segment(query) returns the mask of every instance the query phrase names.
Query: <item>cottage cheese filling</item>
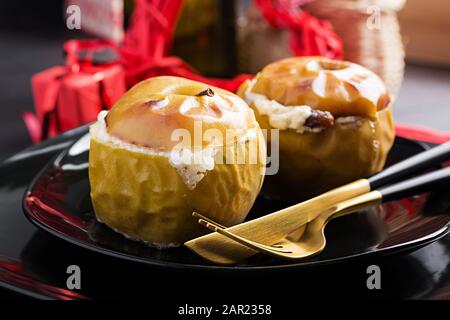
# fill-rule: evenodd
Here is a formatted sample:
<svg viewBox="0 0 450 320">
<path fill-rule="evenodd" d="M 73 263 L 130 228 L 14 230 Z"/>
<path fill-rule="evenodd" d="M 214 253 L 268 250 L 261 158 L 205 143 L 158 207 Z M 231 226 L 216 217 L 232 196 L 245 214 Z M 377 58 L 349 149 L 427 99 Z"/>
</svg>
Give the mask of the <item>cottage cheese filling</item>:
<svg viewBox="0 0 450 320">
<path fill-rule="evenodd" d="M 292 129 L 299 133 L 303 133 L 305 130 L 305 122 L 311 115 L 312 111 L 311 107 L 305 105 L 293 106 L 286 106 L 279 103 L 277 101 L 268 99 L 265 95 L 259 94 L 252 92 L 253 87 L 256 82 L 256 78 L 250 82 L 250 83 L 244 95 L 244 99 L 249 103 L 253 103 L 259 114 L 267 116 L 270 124 L 273 128 L 282 129 L 280 130 Z"/>
<path fill-rule="evenodd" d="M 134 152 L 165 157 L 168 159 L 170 165 L 175 168 L 185 184 L 191 190 L 195 189 L 196 185 L 201 181 L 208 171 L 213 170 L 216 163 L 223 163 L 223 157 L 222 146 L 210 146 L 205 147 L 200 150 L 193 150 L 186 148 L 178 148 L 176 147 L 169 151 L 156 151 L 152 149 L 131 144 L 109 134 L 107 131 L 105 119 L 108 111 L 101 111 L 98 116 L 98 121 L 90 127 L 90 136 L 102 142 L 110 144 L 115 148 L 125 149 Z M 256 139 L 256 131 L 250 129 L 249 132 L 240 139 L 239 142 L 244 142 L 249 140 Z"/>
<path fill-rule="evenodd" d="M 90 127 L 90 133 L 92 137 L 102 142 L 110 144 L 115 148 L 125 149 L 134 152 L 165 157 L 169 160 L 170 165 L 175 168 L 189 189 L 194 189 L 199 181 L 200 182 L 208 170 L 214 169 L 215 163 L 215 158 L 219 153 L 219 149 L 214 147 L 207 147 L 197 151 L 197 150 L 192 151 L 188 149 L 174 149 L 170 151 L 156 151 L 152 149 L 135 145 L 121 140 L 111 135 L 107 131 L 105 118 L 108 112 L 106 111 L 101 111 L 98 116 L 98 121 Z"/>
</svg>

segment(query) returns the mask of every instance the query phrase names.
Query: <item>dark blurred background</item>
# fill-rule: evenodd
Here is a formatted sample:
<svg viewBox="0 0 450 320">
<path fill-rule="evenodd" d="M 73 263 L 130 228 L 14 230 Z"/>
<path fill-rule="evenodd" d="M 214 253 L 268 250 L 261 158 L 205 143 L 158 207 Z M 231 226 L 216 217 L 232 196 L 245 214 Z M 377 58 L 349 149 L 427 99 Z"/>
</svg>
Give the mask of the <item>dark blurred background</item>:
<svg viewBox="0 0 450 320">
<path fill-rule="evenodd" d="M 76 36 L 73 32 L 66 29 L 63 17 L 63 0 L 32 1 L 15 0 L 17 1 L 0 1 L 0 85 L 1 89 L 0 94 L 0 160 L 28 146 L 32 143 L 22 119 L 22 111 L 34 109 L 30 82 L 30 77 L 35 73 L 49 67 L 63 63 L 62 49 L 61 44 L 68 38 Z"/>
<path fill-rule="evenodd" d="M 60 0 L 32 1 L 15 0 L 15 1 L 0 1 L 0 154 L 0 161 L 16 152 L 32 144 L 25 126 L 22 120 L 22 111 L 34 109 L 30 83 L 30 77 L 35 73 L 56 65 L 63 64 L 62 44 L 67 39 L 87 36 L 75 30 L 68 30 L 65 25 L 64 1 Z M 396 122 L 420 125 L 442 130 L 450 130 L 450 72 L 448 68 L 440 66 L 431 67 L 423 65 L 408 63 L 406 68 L 405 79 L 394 107 Z"/>
</svg>

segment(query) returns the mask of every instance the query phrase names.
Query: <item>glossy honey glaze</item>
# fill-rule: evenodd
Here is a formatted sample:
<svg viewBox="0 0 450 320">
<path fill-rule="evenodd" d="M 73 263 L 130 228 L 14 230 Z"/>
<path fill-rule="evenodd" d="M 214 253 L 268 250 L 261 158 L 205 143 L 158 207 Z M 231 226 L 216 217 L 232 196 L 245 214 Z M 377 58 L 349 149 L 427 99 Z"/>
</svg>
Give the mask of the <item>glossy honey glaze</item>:
<svg viewBox="0 0 450 320">
<path fill-rule="evenodd" d="M 350 62 L 333 60 L 322 57 L 294 57 L 275 62 L 267 66 L 258 74 L 252 92 L 261 94 L 286 106 L 306 105 L 314 109 L 331 112 L 335 117 L 346 116 L 359 116 L 368 117 L 373 119 L 377 117 L 377 112 L 387 106 L 391 100 L 383 82 L 376 74 L 361 66 Z"/>
<path fill-rule="evenodd" d="M 165 76 L 152 78 L 138 84 L 128 91 L 113 107 L 106 118 L 108 133 L 127 142 L 161 151 L 169 150 L 180 143 L 173 135 L 176 130 L 185 129 L 191 136 L 191 146 L 203 146 L 208 145 L 212 142 L 203 138 L 205 132 L 210 129 L 218 131 L 224 139 L 216 144 L 226 141 L 231 143 L 245 135 L 249 129 L 259 128 L 253 112 L 241 98 L 227 91 L 198 82 L 176 77 Z"/>
</svg>

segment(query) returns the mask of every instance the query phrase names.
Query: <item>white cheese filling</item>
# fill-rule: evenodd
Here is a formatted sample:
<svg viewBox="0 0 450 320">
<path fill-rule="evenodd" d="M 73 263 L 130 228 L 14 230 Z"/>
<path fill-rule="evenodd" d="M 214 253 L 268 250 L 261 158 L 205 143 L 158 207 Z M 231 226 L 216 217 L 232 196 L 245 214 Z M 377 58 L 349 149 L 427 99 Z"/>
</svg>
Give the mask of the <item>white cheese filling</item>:
<svg viewBox="0 0 450 320">
<path fill-rule="evenodd" d="M 312 111 L 311 107 L 305 105 L 293 106 L 285 106 L 274 100 L 270 100 L 264 95 L 252 92 L 253 87 L 256 82 L 256 78 L 249 83 L 248 88 L 244 94 L 244 98 L 247 103 L 252 103 L 257 110 L 259 114 L 267 116 L 270 124 L 273 128 L 282 129 L 280 130 L 292 129 L 299 133 L 303 133 L 305 130 L 305 122 L 311 115 Z M 317 130 L 313 131 L 317 133 Z"/>
<path fill-rule="evenodd" d="M 169 151 L 156 151 L 152 149 L 135 145 L 124 141 L 109 134 L 107 131 L 105 119 L 108 111 L 101 111 L 98 116 L 98 121 L 90 127 L 90 136 L 102 142 L 110 144 L 115 148 L 124 149 L 134 152 L 164 157 L 168 159 L 170 165 L 175 168 L 185 184 L 191 190 L 195 189 L 196 185 L 203 179 L 207 171 L 213 170 L 216 163 L 222 163 L 223 159 L 222 146 L 208 146 L 198 150 L 193 150 L 186 148 L 178 148 L 176 147 Z M 242 137 L 239 142 L 256 139 L 256 131 L 250 129 L 247 134 Z"/>
<path fill-rule="evenodd" d="M 207 147 L 200 150 L 194 150 L 194 152 L 189 149 L 174 149 L 170 151 L 156 151 L 152 149 L 135 145 L 121 140 L 111 135 L 107 132 L 105 118 L 108 112 L 106 111 L 101 111 L 98 116 L 98 121 L 90 127 L 90 133 L 93 138 L 102 142 L 110 144 L 116 148 L 125 149 L 134 152 L 165 157 L 167 158 L 171 166 L 175 168 L 189 189 L 194 189 L 199 181 L 200 182 L 208 170 L 214 169 L 215 163 L 215 157 L 220 149 L 212 147 Z"/>
</svg>

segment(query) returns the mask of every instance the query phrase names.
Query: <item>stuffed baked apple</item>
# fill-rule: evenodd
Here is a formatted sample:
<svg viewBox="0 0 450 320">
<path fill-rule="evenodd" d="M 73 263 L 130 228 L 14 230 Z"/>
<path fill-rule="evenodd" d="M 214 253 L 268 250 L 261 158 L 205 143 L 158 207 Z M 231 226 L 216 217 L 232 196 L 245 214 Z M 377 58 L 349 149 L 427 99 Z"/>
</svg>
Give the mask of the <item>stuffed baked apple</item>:
<svg viewBox="0 0 450 320">
<path fill-rule="evenodd" d="M 229 92 L 197 82 L 175 77 L 155 77 L 137 84 L 120 99 L 109 112 L 101 112 L 96 123 L 90 129 L 91 138 L 89 162 L 89 173 L 92 201 L 97 219 L 127 237 L 161 247 L 176 246 L 202 233 L 204 229 L 192 217 L 192 212 L 197 211 L 226 226 L 237 224 L 244 220 L 260 190 L 264 178 L 265 162 L 265 143 L 253 112 L 241 98 Z"/>
<path fill-rule="evenodd" d="M 255 78 L 243 84 L 237 93 L 255 110 L 256 117 L 262 129 L 279 129 L 279 170 L 277 174 L 267 177 L 263 190 L 268 197 L 293 201 L 303 200 L 356 179 L 368 176 L 382 169 L 388 152 L 392 146 L 395 134 L 391 110 L 391 99 L 381 79 L 372 72 L 359 65 L 343 61 L 336 61 L 321 57 L 296 57 L 275 62 L 265 67 Z M 268 135 L 268 146 L 272 144 L 270 131 Z M 277 155 L 271 154 L 272 158 Z"/>
</svg>

